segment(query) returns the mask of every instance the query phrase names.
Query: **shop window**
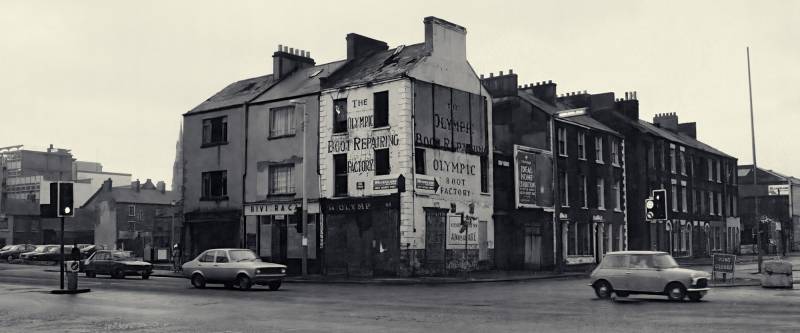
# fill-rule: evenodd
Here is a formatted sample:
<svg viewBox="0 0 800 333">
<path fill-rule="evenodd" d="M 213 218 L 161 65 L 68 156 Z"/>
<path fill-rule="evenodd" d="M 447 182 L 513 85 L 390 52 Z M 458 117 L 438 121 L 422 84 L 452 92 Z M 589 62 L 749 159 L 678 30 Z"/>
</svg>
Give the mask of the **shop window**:
<svg viewBox="0 0 800 333">
<path fill-rule="evenodd" d="M 347 99 L 337 99 L 333 101 L 333 133 L 347 133 Z"/>
<path fill-rule="evenodd" d="M 374 127 L 384 127 L 389 125 L 388 121 L 389 115 L 389 94 L 387 90 L 382 92 L 378 92 L 373 94 L 374 108 Z"/>
<path fill-rule="evenodd" d="M 222 144 L 227 142 L 227 117 L 225 116 L 202 120 L 203 122 L 202 133 L 203 137 L 202 144 L 205 145 L 211 145 Z"/>
<path fill-rule="evenodd" d="M 211 172 L 202 172 L 202 199 L 207 200 L 215 200 L 227 198 L 227 171 L 213 171 Z"/>
<path fill-rule="evenodd" d="M 269 137 L 272 138 L 291 135 L 295 135 L 295 125 L 294 118 L 295 110 L 294 106 L 286 106 L 277 108 L 270 109 L 270 128 Z"/>
<path fill-rule="evenodd" d="M 293 176 L 295 167 L 294 164 L 288 164 L 286 165 L 274 165 L 269 167 L 269 193 L 273 195 L 291 194 L 295 194 L 295 185 Z"/>
<path fill-rule="evenodd" d="M 348 193 L 348 184 L 347 161 L 347 154 L 333 154 L 334 162 L 334 173 L 335 177 L 334 182 L 334 196 L 346 196 Z"/>
<path fill-rule="evenodd" d="M 583 131 L 579 131 L 581 132 L 578 132 L 578 136 L 577 140 L 578 150 L 577 154 L 579 159 L 586 159 L 585 140 L 585 134 Z"/>
<path fill-rule="evenodd" d="M 422 174 L 422 175 L 426 174 L 425 167 L 425 154 L 426 150 L 422 148 L 415 148 L 415 172 L 418 174 Z"/>
<path fill-rule="evenodd" d="M 570 233 L 569 238 L 570 250 L 568 251 L 568 255 L 586 256 L 594 254 L 592 243 L 592 223 L 576 223 L 570 227 L 569 232 Z"/>
<path fill-rule="evenodd" d="M 374 149 L 375 159 L 375 175 L 386 175 L 390 174 L 389 151 L 388 147 L 385 149 Z"/>
</svg>

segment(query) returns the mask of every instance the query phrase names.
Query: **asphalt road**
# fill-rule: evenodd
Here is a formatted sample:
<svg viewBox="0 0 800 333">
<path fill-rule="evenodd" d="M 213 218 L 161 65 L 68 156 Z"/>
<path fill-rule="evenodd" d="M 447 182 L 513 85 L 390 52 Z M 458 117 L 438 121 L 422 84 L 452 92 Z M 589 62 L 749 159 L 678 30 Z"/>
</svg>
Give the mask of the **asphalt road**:
<svg viewBox="0 0 800 333">
<path fill-rule="evenodd" d="M 800 290 L 774 290 L 755 287 L 716 288 L 700 303 L 667 301 L 664 297 L 646 296 L 606 301 L 595 299 L 586 279 L 563 279 L 514 282 L 443 285 L 412 285 L 408 286 L 287 283 L 277 292 L 258 286 L 247 292 L 228 290 L 221 287 L 196 290 L 184 279 L 152 277 L 149 281 L 132 278 L 118 280 L 102 277 L 92 279 L 81 277 L 81 287 L 91 288 L 93 292 L 76 295 L 53 295 L 48 292 L 58 286 L 58 273 L 43 272 L 43 267 L 0 264 L 0 331 L 5 332 L 385 332 L 701 332 L 800 332 Z"/>
</svg>

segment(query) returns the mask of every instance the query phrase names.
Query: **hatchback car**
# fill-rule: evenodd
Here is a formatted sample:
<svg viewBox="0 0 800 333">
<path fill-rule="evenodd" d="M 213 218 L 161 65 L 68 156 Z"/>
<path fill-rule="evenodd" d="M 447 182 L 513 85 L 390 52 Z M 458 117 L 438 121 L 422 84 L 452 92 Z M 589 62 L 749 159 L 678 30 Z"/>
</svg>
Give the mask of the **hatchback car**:
<svg viewBox="0 0 800 333">
<path fill-rule="evenodd" d="M 140 258 L 133 257 L 130 251 L 97 250 L 92 256 L 85 260 L 84 267 L 84 272 L 87 277 L 94 277 L 98 274 L 107 274 L 114 278 L 122 279 L 126 276 L 132 275 L 141 276 L 142 279 L 148 279 L 152 273 L 153 269 L 152 264 L 140 260 Z"/>
<path fill-rule="evenodd" d="M 605 255 L 601 263 L 591 274 L 591 284 L 598 298 L 604 299 L 610 298 L 613 293 L 621 297 L 626 297 L 630 294 L 642 294 L 665 295 L 671 300 L 682 300 L 686 297 L 693 301 L 698 301 L 709 291 L 708 284 L 709 274 L 706 272 L 680 268 L 671 255 L 665 252 L 647 251 L 624 251 L 620 252 L 610 252 Z"/>
<path fill-rule="evenodd" d="M 236 287 L 241 290 L 249 290 L 253 284 L 266 285 L 272 290 L 279 290 L 286 273 L 286 266 L 261 261 L 251 249 L 210 249 L 202 253 L 193 260 L 183 264 L 182 271 L 185 277 L 190 278 L 193 286 L 197 288 L 204 288 L 207 283 L 221 283 L 229 288 Z"/>
</svg>

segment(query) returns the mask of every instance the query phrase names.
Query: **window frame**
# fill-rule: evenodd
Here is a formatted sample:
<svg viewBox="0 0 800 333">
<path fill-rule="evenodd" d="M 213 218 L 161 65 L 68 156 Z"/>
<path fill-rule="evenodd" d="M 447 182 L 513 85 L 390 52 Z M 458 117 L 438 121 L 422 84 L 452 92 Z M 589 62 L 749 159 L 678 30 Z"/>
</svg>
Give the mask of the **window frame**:
<svg viewBox="0 0 800 333">
<path fill-rule="evenodd" d="M 563 157 L 567 157 L 568 156 L 567 151 L 567 132 L 566 128 L 562 127 L 557 128 L 558 144 L 558 155 Z"/>
<path fill-rule="evenodd" d="M 415 157 L 414 155 L 415 163 L 415 172 L 416 174 L 425 175 L 426 173 L 426 149 L 417 147 L 415 147 Z"/>
<path fill-rule="evenodd" d="M 606 209 L 605 200 L 605 179 L 602 177 L 597 177 L 596 182 L 597 209 L 600 210 L 604 210 Z"/>
<path fill-rule="evenodd" d="M 279 138 L 295 136 L 297 132 L 296 119 L 296 109 L 294 105 L 286 105 L 284 106 L 270 108 L 269 111 L 268 139 L 277 139 Z M 274 127 L 276 123 L 276 116 L 278 112 L 284 112 L 285 110 L 288 114 L 288 120 L 286 123 L 287 127 L 285 131 L 277 132 Z"/>
<path fill-rule="evenodd" d="M 132 204 L 130 205 L 128 205 L 128 217 L 135 217 L 136 215 L 136 206 Z"/>
<path fill-rule="evenodd" d="M 207 171 L 201 173 L 202 180 L 201 185 L 201 201 L 215 201 L 226 200 L 228 199 L 227 182 L 227 170 L 215 170 L 213 171 Z M 213 176 L 219 176 L 218 182 L 220 186 L 220 191 L 219 195 L 212 195 L 214 182 Z"/>
<path fill-rule="evenodd" d="M 599 164 L 604 164 L 603 147 L 603 136 L 598 135 L 594 137 L 595 145 L 595 162 Z"/>
<path fill-rule="evenodd" d="M 585 138 L 586 140 L 586 135 L 585 131 L 578 131 L 577 142 L 577 158 L 581 160 L 586 160 L 586 145 Z"/>
<path fill-rule="evenodd" d="M 378 176 L 381 175 L 387 175 L 391 174 L 390 153 L 389 148 L 381 148 L 379 149 L 374 149 L 374 160 L 375 162 L 374 175 Z M 384 165 L 386 170 L 378 170 L 383 169 Z M 385 156 L 385 161 L 383 160 Z"/>
<path fill-rule="evenodd" d="M 389 108 L 390 102 L 389 97 L 389 90 L 382 91 L 373 93 L 373 127 L 378 128 L 389 127 Z M 385 117 L 379 118 L 379 95 L 385 95 Z M 378 123 L 379 119 L 385 119 L 385 123 Z"/>
<path fill-rule="evenodd" d="M 291 163 L 285 164 L 279 164 L 269 165 L 268 170 L 268 195 L 292 195 L 296 194 L 296 187 L 294 174 L 296 168 L 295 164 Z M 284 182 L 286 183 L 285 190 L 281 191 L 277 191 L 276 184 L 277 177 L 283 176 L 277 173 L 284 170 L 288 170 L 288 179 Z"/>
<path fill-rule="evenodd" d="M 202 123 L 201 132 L 202 132 L 201 147 L 208 147 L 227 144 L 228 142 L 227 132 L 228 118 L 227 114 L 222 116 L 201 119 Z M 215 137 L 215 125 L 220 126 L 219 133 L 219 137 Z"/>
<path fill-rule="evenodd" d="M 349 183 L 347 165 L 347 153 L 341 153 L 337 154 L 333 154 L 332 158 L 333 166 L 332 170 L 334 175 L 333 192 L 333 197 L 338 197 L 347 196 L 349 193 Z M 341 161 L 344 170 L 338 170 L 337 165 L 337 159 L 344 159 Z"/>
<path fill-rule="evenodd" d="M 332 104 L 332 133 L 335 134 L 344 133 L 348 133 L 348 125 L 347 121 L 348 111 L 348 102 L 347 98 L 341 98 L 337 99 L 334 99 Z M 344 120 L 341 120 L 337 112 L 337 106 L 343 106 L 344 115 L 343 116 Z"/>
</svg>

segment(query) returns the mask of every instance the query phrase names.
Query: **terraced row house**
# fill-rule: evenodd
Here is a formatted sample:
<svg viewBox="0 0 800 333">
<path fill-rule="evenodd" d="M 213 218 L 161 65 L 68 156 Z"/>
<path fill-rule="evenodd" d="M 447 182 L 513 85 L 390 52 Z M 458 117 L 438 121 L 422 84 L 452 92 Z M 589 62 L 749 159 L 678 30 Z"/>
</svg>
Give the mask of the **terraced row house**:
<svg viewBox="0 0 800 333">
<path fill-rule="evenodd" d="M 660 115 L 651 123 L 640 120 L 635 92 L 618 99 L 612 94 L 556 93 L 556 84 L 551 81 L 520 85 L 516 73 L 478 76 L 466 58 L 466 28 L 435 17 L 424 18 L 424 42 L 389 47 L 388 43 L 356 34 L 346 35 L 346 59 L 318 65 L 308 52 L 280 45 L 273 55 L 272 74 L 234 82 L 184 115 L 179 171 L 183 198 L 185 254 L 191 256 L 212 247 L 248 247 L 267 260 L 288 264 L 292 273 L 298 273 L 305 253 L 309 272 L 353 276 L 400 275 L 437 275 L 490 268 L 540 270 L 582 268 L 599 263 L 605 252 L 629 249 L 661 249 L 682 256 L 698 256 L 733 248 L 716 241 L 737 232 L 736 183 L 731 179 L 737 160 L 695 139 L 695 124 L 678 124 L 676 114 Z M 646 221 L 643 204 L 653 189 L 667 189 L 671 199 L 669 221 Z M 301 211 L 308 213 L 308 224 L 304 230 Z"/>
</svg>

